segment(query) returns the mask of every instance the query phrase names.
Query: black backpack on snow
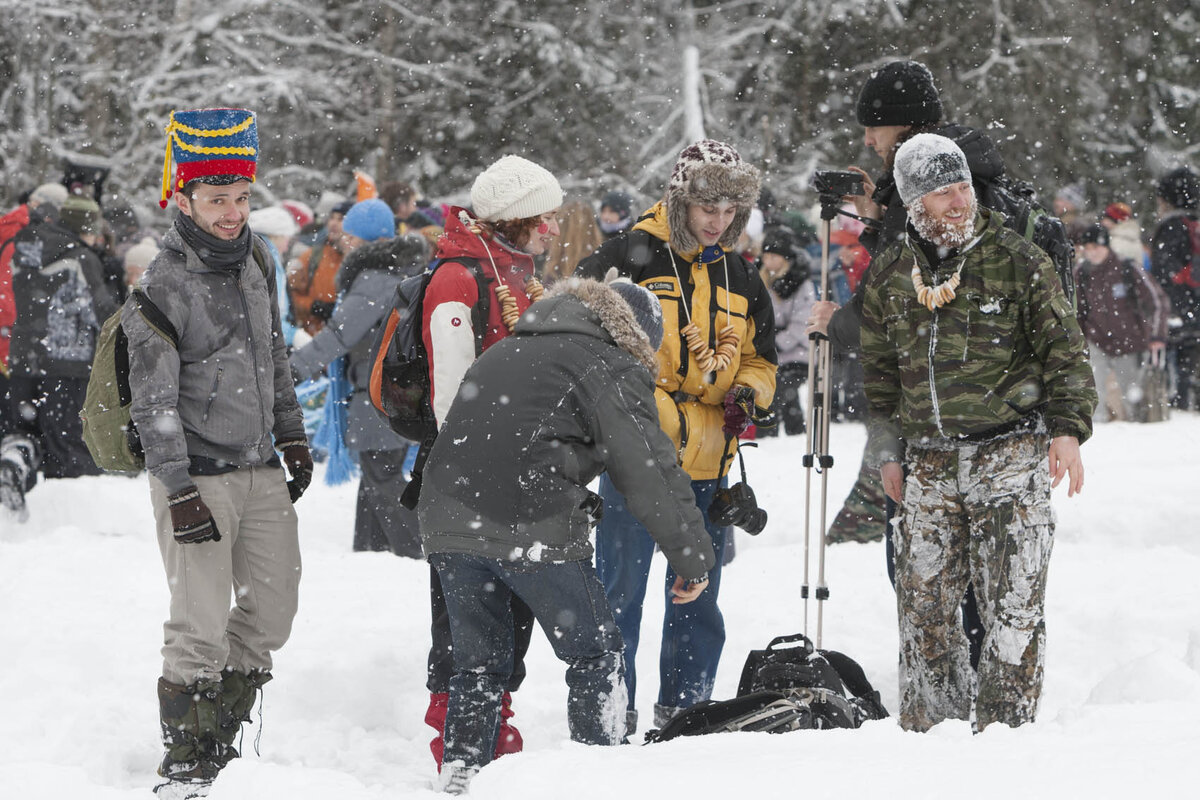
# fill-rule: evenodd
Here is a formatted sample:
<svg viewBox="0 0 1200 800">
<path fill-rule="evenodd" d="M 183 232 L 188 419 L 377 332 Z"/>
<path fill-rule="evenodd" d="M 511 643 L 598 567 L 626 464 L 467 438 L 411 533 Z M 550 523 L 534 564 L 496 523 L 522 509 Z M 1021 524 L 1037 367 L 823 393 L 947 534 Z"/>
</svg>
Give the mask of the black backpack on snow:
<svg viewBox="0 0 1200 800">
<path fill-rule="evenodd" d="M 680 712 L 661 728 L 647 733 L 646 742 L 661 742 L 680 736 L 730 731 L 760 731 L 779 733 L 795 730 L 858 728 L 864 721 L 889 717 L 888 713 L 862 669 L 853 659 L 836 651 L 815 648 L 810 640 L 802 634 L 774 638 L 764 650 L 751 651 L 744 666 L 736 698 L 725 701 L 704 701 Z"/>
<path fill-rule="evenodd" d="M 977 200 L 983 207 L 1000 212 L 1005 217 L 1005 226 L 1013 230 L 1045 252 L 1053 263 L 1065 294 L 1073 308 L 1076 304 L 1076 294 L 1074 278 L 1075 251 L 1062 222 L 1037 201 L 1035 188 L 1027 182 L 1005 176 L 1001 176 L 984 182 L 984 195 Z"/>
</svg>

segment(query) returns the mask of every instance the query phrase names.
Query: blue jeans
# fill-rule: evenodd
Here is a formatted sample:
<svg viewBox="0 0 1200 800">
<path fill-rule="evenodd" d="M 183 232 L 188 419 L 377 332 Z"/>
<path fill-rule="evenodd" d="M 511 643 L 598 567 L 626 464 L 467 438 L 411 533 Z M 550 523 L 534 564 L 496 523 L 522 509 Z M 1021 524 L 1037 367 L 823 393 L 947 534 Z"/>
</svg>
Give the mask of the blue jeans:
<svg viewBox="0 0 1200 800">
<path fill-rule="evenodd" d="M 480 767 L 492 761 L 499 731 L 501 703 L 514 663 L 512 599 L 515 594 L 531 608 L 558 658 L 567 663 L 568 723 L 572 740 L 587 744 L 618 745 L 624 736 L 626 699 L 623 681 L 622 641 L 604 593 L 590 563 L 583 561 L 556 563 L 506 562 L 475 555 L 439 553 L 429 557 L 441 582 L 449 615 L 455 673 L 450 682 L 445 729 L 444 763 L 461 762 L 469 767 Z"/>
<path fill-rule="evenodd" d="M 727 529 L 711 524 L 706 513 L 715 492 L 726 480 L 692 480 L 692 488 L 716 554 L 715 565 L 709 570 L 709 585 L 692 603 L 678 605 L 671 603 L 670 589 L 677 575 L 668 565 L 663 592 L 666 600 L 660 656 L 660 687 L 658 705 L 685 708 L 710 698 L 725 638 L 724 620 L 717 604 Z M 634 708 L 636 682 L 635 661 L 642 618 L 642 609 L 655 545 L 653 539 L 626 507 L 624 499 L 605 474 L 601 479 L 600 492 L 604 502 L 604 511 L 596 535 L 597 574 L 603 585 L 625 645 L 626 679 L 630 711 Z"/>
</svg>

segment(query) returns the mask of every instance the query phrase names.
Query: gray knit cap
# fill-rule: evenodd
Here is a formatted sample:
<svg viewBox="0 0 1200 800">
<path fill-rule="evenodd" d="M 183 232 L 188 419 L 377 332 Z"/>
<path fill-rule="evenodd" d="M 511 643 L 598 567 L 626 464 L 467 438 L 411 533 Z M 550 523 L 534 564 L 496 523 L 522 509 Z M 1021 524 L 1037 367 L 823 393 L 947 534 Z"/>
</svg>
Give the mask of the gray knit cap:
<svg viewBox="0 0 1200 800">
<path fill-rule="evenodd" d="M 933 191 L 952 184 L 972 181 L 971 175 L 964 153 L 954 141 L 946 137 L 934 134 L 923 133 L 912 137 L 899 148 L 894 161 L 893 174 L 898 191 L 904 204 L 908 207 L 916 200 Z"/>
</svg>

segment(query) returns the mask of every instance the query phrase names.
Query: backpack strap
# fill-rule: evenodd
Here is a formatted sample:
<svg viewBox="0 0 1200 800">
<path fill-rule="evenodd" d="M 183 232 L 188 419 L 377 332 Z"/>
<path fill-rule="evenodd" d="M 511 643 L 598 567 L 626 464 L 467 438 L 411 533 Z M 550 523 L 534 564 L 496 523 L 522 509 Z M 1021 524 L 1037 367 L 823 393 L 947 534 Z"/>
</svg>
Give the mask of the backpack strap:
<svg viewBox="0 0 1200 800">
<path fill-rule="evenodd" d="M 179 345 L 179 336 L 173 324 L 164 312 L 155 304 L 149 298 L 142 289 L 134 288 L 130 295 L 134 302 L 139 313 L 150 327 L 160 336 L 172 344 L 176 350 Z"/>
<path fill-rule="evenodd" d="M 876 720 L 889 717 L 887 710 L 882 704 L 879 692 L 871 685 L 862 668 L 856 661 L 842 653 L 835 651 L 822 649 L 817 652 L 823 655 L 830 665 L 835 669 L 847 690 L 866 705 Z"/>
</svg>

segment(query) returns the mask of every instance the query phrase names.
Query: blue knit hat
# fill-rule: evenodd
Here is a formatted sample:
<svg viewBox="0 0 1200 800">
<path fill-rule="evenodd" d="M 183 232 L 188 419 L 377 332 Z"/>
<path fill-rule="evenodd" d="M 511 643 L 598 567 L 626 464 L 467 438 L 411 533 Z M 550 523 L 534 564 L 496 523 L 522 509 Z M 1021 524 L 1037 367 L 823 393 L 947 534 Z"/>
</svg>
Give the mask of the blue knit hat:
<svg viewBox="0 0 1200 800">
<path fill-rule="evenodd" d="M 395 217 L 385 201 L 374 198 L 355 203 L 346 214 L 342 226 L 344 232 L 366 241 L 372 241 L 385 238 L 389 239 L 395 237 Z"/>
</svg>

